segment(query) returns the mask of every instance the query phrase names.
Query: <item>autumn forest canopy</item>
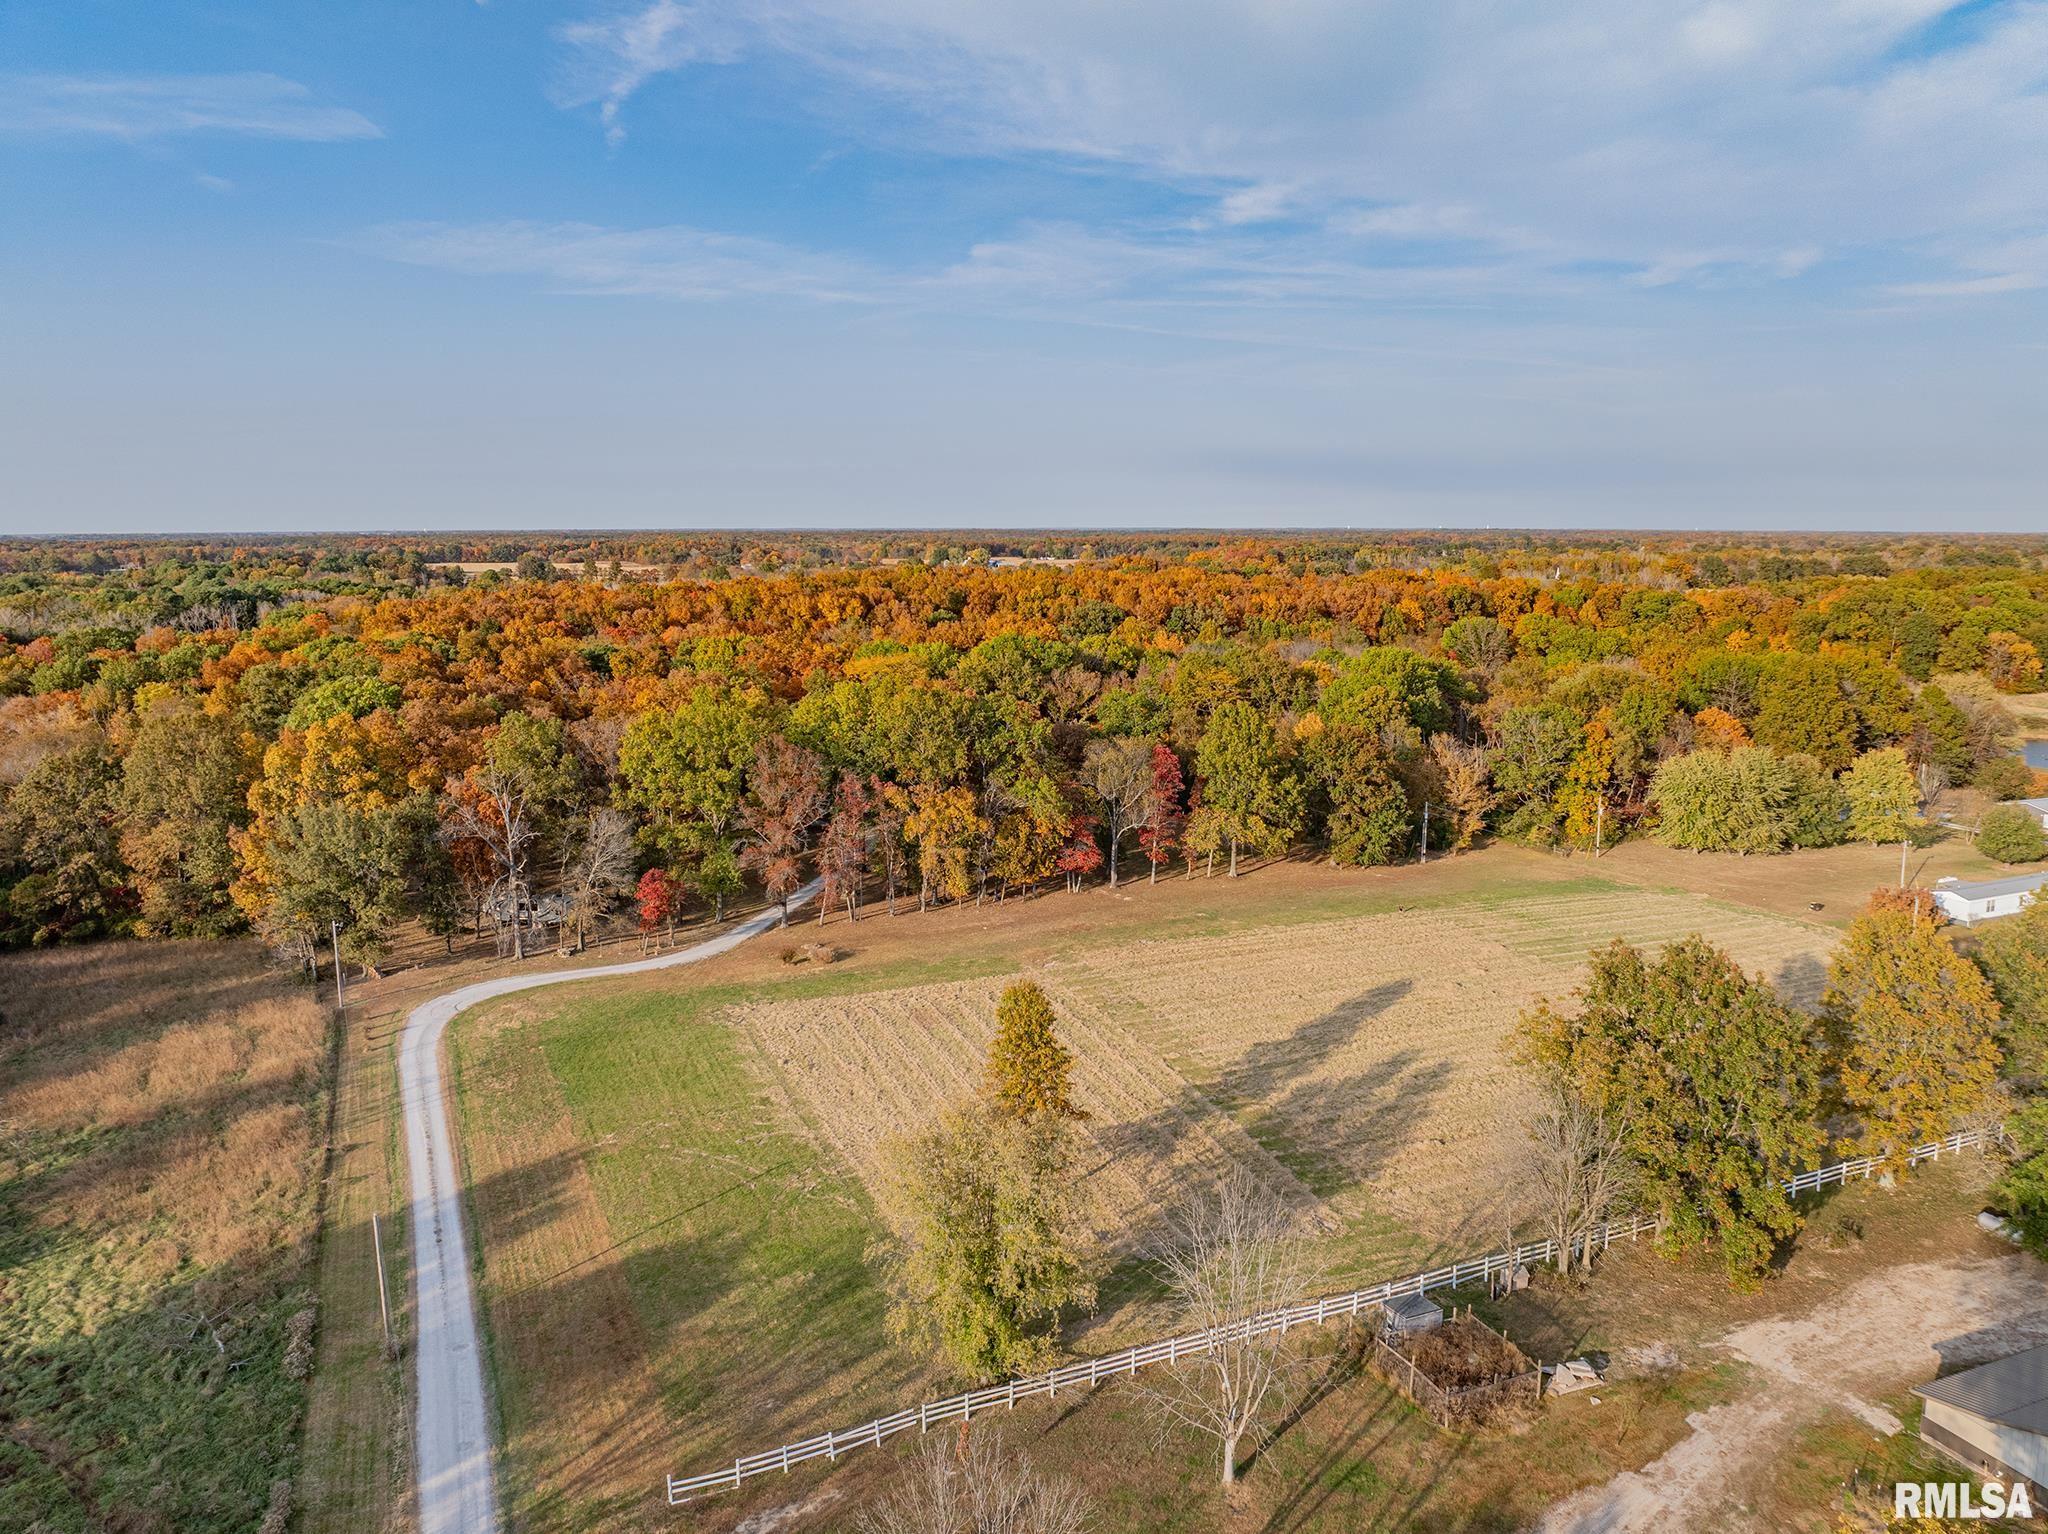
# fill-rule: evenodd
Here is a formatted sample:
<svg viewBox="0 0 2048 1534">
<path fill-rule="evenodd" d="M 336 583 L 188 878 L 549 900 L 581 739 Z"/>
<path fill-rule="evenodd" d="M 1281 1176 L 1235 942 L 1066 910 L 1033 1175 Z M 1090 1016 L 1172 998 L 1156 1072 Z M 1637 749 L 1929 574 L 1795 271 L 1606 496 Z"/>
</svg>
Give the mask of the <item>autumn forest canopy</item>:
<svg viewBox="0 0 2048 1534">
<path fill-rule="evenodd" d="M 1670 535 L 1516 533 L 1229 538 L 1194 534 L 664 535 L 0 542 L 0 941 L 27 946 L 115 933 L 211 935 L 249 929 L 302 956 L 336 922 L 357 958 L 374 963 L 407 920 L 444 934 L 488 924 L 516 949 L 531 930 L 579 928 L 634 896 L 645 929 L 756 889 L 776 898 L 818 874 L 834 910 L 869 899 L 962 900 L 1150 872 L 1229 869 L 1300 848 L 1363 865 L 1438 849 L 1494 837 L 1569 848 L 1651 834 L 1679 846 L 1754 852 L 1910 835 L 1935 791 L 1972 784 L 1994 800 L 2034 792 L 2003 697 L 2040 690 L 2048 633 L 2048 539 L 1798 538 L 1749 545 Z"/>
</svg>

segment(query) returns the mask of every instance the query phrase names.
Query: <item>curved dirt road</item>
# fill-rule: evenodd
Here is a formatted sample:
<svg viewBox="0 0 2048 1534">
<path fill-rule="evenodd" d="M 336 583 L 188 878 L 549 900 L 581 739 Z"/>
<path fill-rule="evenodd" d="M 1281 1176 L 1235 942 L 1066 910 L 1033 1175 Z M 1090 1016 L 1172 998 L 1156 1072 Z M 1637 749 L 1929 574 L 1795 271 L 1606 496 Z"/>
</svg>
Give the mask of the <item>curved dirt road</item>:
<svg viewBox="0 0 2048 1534">
<path fill-rule="evenodd" d="M 782 910 L 772 908 L 719 936 L 669 955 L 615 965 L 512 976 L 469 985 L 424 1002 L 408 1016 L 400 1044 L 399 1065 L 409 1168 L 416 1313 L 418 1523 L 421 1534 L 497 1534 L 498 1516 L 475 1308 L 457 1174 L 442 1085 L 439 1046 L 447 1022 L 473 1004 L 511 993 L 569 982 L 615 977 L 693 963 L 730 950 L 782 921 Z M 790 898 L 791 911 L 815 895 L 815 880 Z"/>
</svg>

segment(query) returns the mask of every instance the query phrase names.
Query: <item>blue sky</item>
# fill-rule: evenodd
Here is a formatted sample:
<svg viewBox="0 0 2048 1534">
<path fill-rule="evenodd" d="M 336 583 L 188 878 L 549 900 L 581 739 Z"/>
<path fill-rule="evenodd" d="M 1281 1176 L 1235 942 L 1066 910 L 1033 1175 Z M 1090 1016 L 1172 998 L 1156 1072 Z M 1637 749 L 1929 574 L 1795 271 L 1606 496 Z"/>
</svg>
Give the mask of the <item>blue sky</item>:
<svg viewBox="0 0 2048 1534">
<path fill-rule="evenodd" d="M 0 9 L 0 530 L 31 531 L 577 526 L 1448 525 L 2043 529 L 2048 498 L 2048 0 L 1558 0 L 1540 7 L 1494 0 L 764 0 L 750 4 L 162 0 L 148 7 L 73 0 Z"/>
</svg>

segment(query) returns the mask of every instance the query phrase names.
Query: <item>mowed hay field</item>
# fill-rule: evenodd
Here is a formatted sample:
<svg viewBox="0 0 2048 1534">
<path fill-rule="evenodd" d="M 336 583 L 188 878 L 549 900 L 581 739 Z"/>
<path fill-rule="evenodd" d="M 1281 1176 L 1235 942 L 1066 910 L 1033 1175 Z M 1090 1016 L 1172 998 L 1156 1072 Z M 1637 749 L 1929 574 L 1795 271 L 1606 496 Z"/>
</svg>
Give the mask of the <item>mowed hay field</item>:
<svg viewBox="0 0 2048 1534">
<path fill-rule="evenodd" d="M 68 1534 L 117 1529 L 124 1534 L 247 1534 L 287 1501 L 312 1349 L 311 1274 L 325 1118 L 326 1013 L 303 988 L 269 970 L 255 944 L 133 944 L 0 957 L 0 1528 Z"/>
<path fill-rule="evenodd" d="M 1516 854 L 1360 877 L 1290 866 L 1239 881 L 1206 881 L 830 924 L 823 932 L 847 957 L 827 967 L 777 962 L 806 927 L 685 970 L 502 999 L 458 1018 L 450 1045 L 511 1527 L 568 1531 L 675 1528 L 660 1479 L 888 1410 L 950 1387 L 931 1358 L 891 1341 L 873 1245 L 897 1217 L 887 1145 L 975 1092 L 1001 986 L 1023 974 L 1046 985 L 1077 1060 L 1083 1204 L 1105 1268 L 1100 1312 L 1068 1336 L 1076 1352 L 1102 1351 L 1165 1324 L 1136 1256 L 1167 1206 L 1242 1167 L 1320 1233 L 1328 1284 L 1390 1274 L 1494 1244 L 1523 1104 L 1500 1040 L 1523 1006 L 1576 985 L 1589 950 L 1618 935 L 1652 945 L 1700 931 L 1807 1003 L 1817 995 L 1834 930 L 1684 895 L 1610 884 L 1569 863 Z M 891 1461 L 859 1456 L 786 1484 L 777 1477 L 691 1508 L 684 1526 L 710 1534 L 816 1495 L 797 1527 L 842 1527 Z"/>
<path fill-rule="evenodd" d="M 1088 1219 L 1114 1254 L 1140 1248 L 1166 1204 L 1243 1167 L 1323 1228 L 1377 1235 L 1351 1252 L 1361 1262 L 1490 1239 L 1499 1233 L 1526 1101 L 1502 1041 L 1519 1012 L 1578 983 L 1587 951 L 1617 936 L 1652 947 L 1697 931 L 1728 950 L 1802 1006 L 1817 1001 L 1832 931 L 1669 893 L 1604 891 L 1417 910 L 1085 950 L 1035 966 L 1077 1059 L 1077 1100 L 1087 1115 L 1082 1173 Z M 1003 979 L 988 979 L 828 999 L 764 1002 L 734 1013 L 796 1097 L 799 1110 L 889 1209 L 888 1141 L 974 1092 Z"/>
</svg>

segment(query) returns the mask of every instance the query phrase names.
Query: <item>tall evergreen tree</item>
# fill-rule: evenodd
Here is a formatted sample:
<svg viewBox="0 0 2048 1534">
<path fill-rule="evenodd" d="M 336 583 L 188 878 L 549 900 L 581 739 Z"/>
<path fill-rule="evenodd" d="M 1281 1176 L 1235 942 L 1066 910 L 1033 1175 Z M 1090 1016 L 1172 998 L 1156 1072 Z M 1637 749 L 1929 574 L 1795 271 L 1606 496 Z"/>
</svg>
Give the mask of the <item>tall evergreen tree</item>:
<svg viewBox="0 0 2048 1534">
<path fill-rule="evenodd" d="M 985 1077 L 985 1093 L 1002 1113 L 1019 1119 L 1079 1117 L 1071 1096 L 1072 1056 L 1055 1034 L 1056 1017 L 1049 999 L 1035 982 L 1019 981 L 1006 987 L 997 1003 L 997 1030 L 991 1042 Z"/>
</svg>

